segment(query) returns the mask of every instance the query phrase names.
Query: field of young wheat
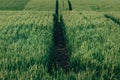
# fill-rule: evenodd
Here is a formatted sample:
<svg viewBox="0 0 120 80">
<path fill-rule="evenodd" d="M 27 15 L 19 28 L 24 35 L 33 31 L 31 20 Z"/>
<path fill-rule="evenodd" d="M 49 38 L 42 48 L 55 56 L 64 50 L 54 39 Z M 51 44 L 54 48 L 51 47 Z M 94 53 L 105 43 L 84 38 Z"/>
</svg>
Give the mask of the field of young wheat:
<svg viewBox="0 0 120 80">
<path fill-rule="evenodd" d="M 0 80 L 119 80 L 120 78 L 120 14 L 120 1 L 118 0 L 78 0 L 0 0 Z"/>
</svg>

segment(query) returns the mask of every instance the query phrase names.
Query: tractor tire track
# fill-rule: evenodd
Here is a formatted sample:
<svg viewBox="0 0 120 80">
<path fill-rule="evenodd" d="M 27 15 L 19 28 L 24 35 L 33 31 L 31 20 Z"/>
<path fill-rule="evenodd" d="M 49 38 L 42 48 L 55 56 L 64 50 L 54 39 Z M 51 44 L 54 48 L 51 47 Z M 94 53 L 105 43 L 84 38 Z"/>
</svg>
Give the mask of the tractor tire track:
<svg viewBox="0 0 120 80">
<path fill-rule="evenodd" d="M 60 22 L 57 21 L 59 20 L 55 20 L 54 31 L 53 35 L 54 43 L 54 52 L 53 50 L 54 56 L 53 54 L 54 58 L 54 64 L 56 68 L 61 68 L 65 71 L 68 71 L 69 67 L 69 65 L 70 59 L 69 54 L 67 50 L 65 38 L 65 36 L 62 26 L 62 22 L 61 24 L 62 20 L 62 16 L 60 19 Z M 56 19 L 58 19 L 57 17 Z"/>
<path fill-rule="evenodd" d="M 59 10 L 59 5 L 58 0 L 56 0 L 56 16 L 54 16 L 54 20 L 55 18 L 54 23 L 54 31 L 53 35 L 54 45 L 54 49 L 53 54 L 54 52 L 53 56 L 54 60 L 53 59 L 55 67 L 55 68 L 59 68 L 59 67 L 65 70 L 66 71 L 68 71 L 69 63 L 69 56 L 66 46 L 65 36 L 63 35 L 65 35 L 63 31 L 62 25 L 61 21 L 62 23 L 62 16 L 60 16 L 59 12 L 58 14 Z M 59 19 L 59 15 L 60 17 L 60 22 Z"/>
<path fill-rule="evenodd" d="M 120 21 L 112 16 L 105 14 L 104 16 L 109 19 L 110 19 L 115 23 L 119 25 L 120 25 Z"/>
<path fill-rule="evenodd" d="M 63 28 L 65 26 L 62 26 L 63 23 L 62 16 L 60 16 L 59 11 L 59 4 L 58 0 L 56 0 L 56 7 L 55 12 L 56 12 L 54 16 L 54 22 L 53 37 L 53 41 L 54 43 L 52 53 L 50 55 L 50 59 L 48 65 L 48 72 L 51 74 L 53 70 L 55 71 L 61 68 L 62 69 L 66 72 L 70 71 L 69 70 L 70 56 L 67 49 L 66 44 L 65 34 Z"/>
<path fill-rule="evenodd" d="M 72 11 L 72 4 L 70 0 L 68 0 L 69 10 L 70 11 Z"/>
</svg>

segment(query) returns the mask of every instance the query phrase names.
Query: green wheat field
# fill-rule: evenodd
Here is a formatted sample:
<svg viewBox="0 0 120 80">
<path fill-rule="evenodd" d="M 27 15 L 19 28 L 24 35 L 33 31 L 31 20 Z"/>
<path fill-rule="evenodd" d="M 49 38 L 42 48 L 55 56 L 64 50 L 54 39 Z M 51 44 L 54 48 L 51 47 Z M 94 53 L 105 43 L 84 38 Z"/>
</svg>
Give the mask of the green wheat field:
<svg viewBox="0 0 120 80">
<path fill-rule="evenodd" d="M 0 80 L 120 80 L 120 0 L 0 0 Z M 66 46 L 70 56 L 69 67 L 69 71 L 65 72 L 61 67 L 56 70 L 54 65 L 50 68 L 50 60 L 52 64 L 52 60 L 50 57 L 53 52 L 54 48 L 53 46 L 55 45 L 53 40 L 54 26 L 55 22 L 54 21 L 54 17 L 56 14 L 56 1 L 58 1 L 58 23 L 62 17 L 62 27 L 65 36 Z M 52 69 L 50 73 L 49 69 Z M 72 7 L 72 10 L 69 8 Z M 71 4 L 70 6 L 69 1 Z"/>
</svg>

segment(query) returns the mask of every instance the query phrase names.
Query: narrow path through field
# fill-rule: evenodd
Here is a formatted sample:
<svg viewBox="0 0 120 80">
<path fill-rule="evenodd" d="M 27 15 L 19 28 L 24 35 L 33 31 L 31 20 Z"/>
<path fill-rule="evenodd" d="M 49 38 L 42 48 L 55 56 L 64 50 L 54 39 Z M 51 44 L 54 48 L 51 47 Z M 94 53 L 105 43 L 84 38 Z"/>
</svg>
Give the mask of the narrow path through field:
<svg viewBox="0 0 120 80">
<path fill-rule="evenodd" d="M 69 70 L 70 56 L 70 55 L 67 50 L 66 43 L 65 34 L 63 28 L 64 27 L 63 24 L 62 17 L 60 13 L 59 12 L 59 5 L 58 0 L 56 0 L 56 11 L 54 12 L 56 12 L 54 16 L 54 24 L 53 35 L 53 39 L 54 43 L 53 50 L 51 56 L 51 60 L 49 64 L 51 66 L 47 66 L 50 67 L 49 70 L 50 73 L 51 71 L 52 70 L 59 70 L 57 69 L 61 68 L 66 72 L 70 71 Z"/>
<path fill-rule="evenodd" d="M 54 22 L 53 37 L 53 43 L 54 43 L 52 51 L 49 56 L 48 67 L 48 71 L 51 75 L 53 70 L 54 71 L 55 71 L 59 69 L 63 69 L 63 71 L 68 72 L 70 68 L 69 66 L 70 62 L 70 55 L 67 49 L 67 48 L 66 44 L 67 46 L 65 35 L 66 35 L 64 31 L 64 24 L 62 18 L 62 16 L 61 12 L 63 12 L 59 10 L 62 10 L 58 7 L 62 6 L 61 7 L 65 5 L 59 5 L 59 0 L 56 0 L 56 6 L 54 18 Z M 69 7 L 70 9 L 68 10 L 72 10 L 72 6 L 70 2 L 69 1 L 69 0 L 68 1 L 69 5 L 70 3 Z"/>
<path fill-rule="evenodd" d="M 58 8 L 59 4 L 58 6 L 58 0 L 56 0 L 56 14 L 54 24 L 55 22 L 54 27 L 54 31 L 53 35 L 54 41 L 54 52 L 53 50 L 54 54 L 53 57 L 54 55 L 54 63 L 56 68 L 60 67 L 64 69 L 66 72 L 68 70 L 69 66 L 69 56 L 66 46 L 65 36 L 62 26 L 62 15 L 61 17 L 59 13 L 58 14 L 59 10 L 59 6 Z M 60 20 L 59 19 L 60 16 Z"/>
<path fill-rule="evenodd" d="M 53 50 L 54 54 L 53 57 L 54 55 L 54 63 L 56 68 L 60 67 L 64 69 L 66 71 L 68 71 L 69 65 L 69 55 L 66 47 L 66 43 L 64 34 L 61 21 L 59 23 L 57 19 L 59 18 L 56 18 L 55 23 L 53 36 L 54 40 L 54 52 Z"/>
</svg>

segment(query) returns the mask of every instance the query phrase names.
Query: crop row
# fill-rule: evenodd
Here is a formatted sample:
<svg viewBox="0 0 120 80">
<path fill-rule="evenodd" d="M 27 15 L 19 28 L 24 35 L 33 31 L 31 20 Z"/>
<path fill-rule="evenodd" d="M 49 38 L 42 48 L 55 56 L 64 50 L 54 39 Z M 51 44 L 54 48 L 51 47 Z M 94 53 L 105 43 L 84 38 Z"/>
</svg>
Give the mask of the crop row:
<svg viewBox="0 0 120 80">
<path fill-rule="evenodd" d="M 0 0 L 0 10 L 23 10 L 25 6 L 29 1 L 30 0 Z"/>
<path fill-rule="evenodd" d="M 105 18 L 103 13 L 93 12 L 78 12 L 72 11 L 74 12 L 64 12 L 63 15 L 63 20 L 64 24 L 63 24 L 65 29 L 67 41 L 68 42 L 67 46 L 71 56 L 71 60 L 70 65 L 72 71 L 76 73 L 76 76 L 73 76 L 77 79 L 84 80 L 94 80 L 99 79 L 103 80 L 118 79 L 120 78 L 120 56 L 120 35 L 120 26 L 114 23 L 112 20 Z"/>
<path fill-rule="evenodd" d="M 0 0 L 0 10 L 26 10 L 39 11 L 55 11 L 55 1 L 57 0 L 10 0 L 12 1 L 8 0 Z"/>
<path fill-rule="evenodd" d="M 53 13 L 51 12 L 9 12 L 5 11 L 7 12 L 0 12 L 0 80 L 5 80 L 3 79 L 10 80 L 16 79 L 14 80 L 21 79 L 35 79 L 33 80 L 39 79 L 43 79 L 43 80 L 47 78 L 48 79 L 50 78 L 47 72 L 47 67 L 46 67 L 49 60 L 49 54 L 51 51 L 52 43 L 53 45 L 52 41 L 53 19 Z"/>
<path fill-rule="evenodd" d="M 28 4 L 25 6 L 25 10 L 29 10 L 36 11 L 34 10 L 41 11 L 55 11 L 55 4 L 56 0 L 30 0 Z"/>
<path fill-rule="evenodd" d="M 80 11 L 104 11 L 102 12 L 107 11 L 119 11 L 120 5 L 119 6 L 120 2 L 119 0 L 114 0 L 114 3 L 113 0 L 99 0 L 101 1 L 95 0 L 79 0 L 81 1 L 77 0 L 58 0 L 61 7 L 58 7 L 61 9 L 67 11 L 65 10 L 69 10 L 69 6 L 70 7 L 68 3 L 68 1 L 70 1 L 72 5 L 73 9 L 73 10 Z M 56 0 L 10 0 L 12 1 L 8 0 L 0 0 L 0 10 L 33 10 L 37 11 L 35 10 L 40 11 L 55 11 L 55 4 Z"/>
<path fill-rule="evenodd" d="M 119 11 L 120 9 L 120 4 L 119 6 L 120 2 L 119 0 L 114 0 L 114 3 L 113 0 L 70 0 L 72 4 L 73 8 L 73 10 L 80 11 L 104 11 L 102 12 L 107 11 Z"/>
<path fill-rule="evenodd" d="M 65 30 L 67 41 L 67 47 L 69 51 L 71 56 L 70 60 L 70 71 L 66 76 L 62 71 L 58 71 L 57 73 L 54 73 L 54 71 L 52 76 L 49 75 L 47 69 L 49 67 L 48 62 L 50 61 L 49 56 L 52 50 L 53 43 L 52 39 L 53 35 L 53 28 L 54 24 L 53 19 L 53 12 L 43 11 L 45 12 L 33 11 L 16 11 L 1 11 L 0 14 L 0 79 L 40 79 L 45 80 L 43 79 L 56 80 L 72 80 L 70 79 L 76 80 L 74 79 L 81 80 L 86 80 L 103 79 L 119 79 L 120 77 L 120 65 L 120 35 L 119 37 L 120 31 L 120 26 L 108 18 L 104 18 L 106 17 L 100 12 L 92 12 L 88 11 L 78 12 L 72 11 L 74 12 L 63 12 L 62 17 L 63 22 L 62 26 Z M 40 10 L 45 9 L 44 4 L 40 6 L 44 6 L 39 8 L 39 4 L 37 6 L 37 2 L 38 1 L 32 0 L 26 5 L 25 9 L 32 10 Z M 61 6 L 64 3 L 68 3 L 66 2 L 61 0 L 60 4 L 61 11 L 68 8 L 63 6 L 63 9 Z M 53 10 L 52 6 L 56 6 L 51 4 L 51 8 L 46 8 L 48 10 Z M 117 16 L 117 14 L 114 15 Z"/>
</svg>

